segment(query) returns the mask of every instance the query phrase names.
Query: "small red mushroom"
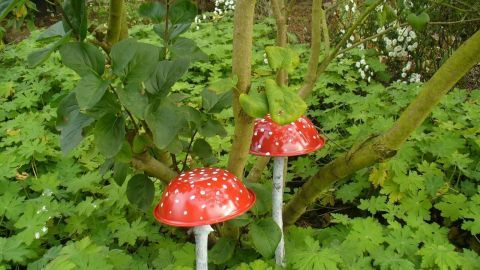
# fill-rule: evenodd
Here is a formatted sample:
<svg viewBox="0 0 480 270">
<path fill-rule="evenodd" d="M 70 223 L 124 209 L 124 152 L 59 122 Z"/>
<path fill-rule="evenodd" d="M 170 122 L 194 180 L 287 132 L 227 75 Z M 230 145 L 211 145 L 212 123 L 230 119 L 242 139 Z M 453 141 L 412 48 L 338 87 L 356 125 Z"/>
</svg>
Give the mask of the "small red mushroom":
<svg viewBox="0 0 480 270">
<path fill-rule="evenodd" d="M 316 128 L 313 124 L 307 117 L 303 116 L 291 123 L 286 125 L 280 125 L 272 121 L 271 117 L 268 114 L 264 119 L 255 119 L 254 131 L 250 148 L 250 153 L 255 155 L 264 156 L 270 156 L 274 157 L 273 185 L 272 204 L 272 215 L 274 220 L 283 231 L 283 223 L 282 212 L 283 196 L 285 157 L 308 154 L 324 146 L 325 142 L 324 138 L 320 136 Z M 284 266 L 284 240 L 283 235 L 278 245 L 275 253 L 277 265 Z"/>
<path fill-rule="evenodd" d="M 168 225 L 180 227 L 193 227 L 196 241 L 197 269 L 201 270 L 208 269 L 207 252 L 207 244 L 209 232 L 213 231 L 210 225 L 235 218 L 247 211 L 252 207 L 255 201 L 255 194 L 244 186 L 242 182 L 234 175 L 228 171 L 216 168 L 198 168 L 193 170 L 181 173 L 171 181 L 165 190 L 160 202 L 156 207 L 154 211 L 154 215 L 157 220 Z"/>
</svg>

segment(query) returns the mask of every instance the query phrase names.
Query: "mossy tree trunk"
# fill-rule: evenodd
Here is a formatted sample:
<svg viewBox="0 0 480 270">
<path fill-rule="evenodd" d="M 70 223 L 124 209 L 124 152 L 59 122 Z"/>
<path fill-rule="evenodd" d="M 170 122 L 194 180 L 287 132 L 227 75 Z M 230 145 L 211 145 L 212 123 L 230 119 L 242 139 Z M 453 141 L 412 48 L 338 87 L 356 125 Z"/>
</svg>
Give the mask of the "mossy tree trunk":
<svg viewBox="0 0 480 270">
<path fill-rule="evenodd" d="M 124 0 L 110 0 L 110 4 L 109 19 L 107 35 L 107 43 L 109 47 L 113 46 L 117 42 L 128 37 L 128 33 L 127 14 L 124 4 Z"/>
</svg>

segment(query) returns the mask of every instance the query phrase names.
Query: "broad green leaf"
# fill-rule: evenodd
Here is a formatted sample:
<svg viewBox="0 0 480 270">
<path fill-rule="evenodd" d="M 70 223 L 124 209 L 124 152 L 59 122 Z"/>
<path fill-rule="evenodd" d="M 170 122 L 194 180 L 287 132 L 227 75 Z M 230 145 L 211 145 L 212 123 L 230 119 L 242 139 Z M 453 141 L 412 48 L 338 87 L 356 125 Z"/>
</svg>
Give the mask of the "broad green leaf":
<svg viewBox="0 0 480 270">
<path fill-rule="evenodd" d="M 78 103 L 81 110 L 87 110 L 95 106 L 102 98 L 109 85 L 110 81 L 105 81 L 100 78 L 94 74 L 87 74 L 81 79 L 74 90 L 76 97 Z"/>
<path fill-rule="evenodd" d="M 141 134 L 136 134 L 134 138 L 132 148 L 132 152 L 137 154 L 139 153 L 143 153 L 152 142 L 151 143 L 150 139 L 147 134 L 143 133 Z"/>
<path fill-rule="evenodd" d="M 48 59 L 51 54 L 61 46 L 69 41 L 71 37 L 71 33 L 67 33 L 67 34 L 57 41 L 47 46 L 46 48 L 40 49 L 31 53 L 27 56 L 27 59 L 29 67 L 35 67 L 41 64 L 46 60 Z"/>
<path fill-rule="evenodd" d="M 107 114 L 100 119 L 99 119 L 95 125 L 94 134 L 94 141 L 96 145 L 99 150 L 105 157 L 109 158 L 114 156 L 121 150 L 125 136 L 125 121 L 123 117 L 119 117 L 114 114 Z"/>
<path fill-rule="evenodd" d="M 104 72 L 105 64 L 105 60 L 104 56 L 100 50 L 96 47 L 88 43 L 77 42 L 73 42 L 64 45 L 60 47 L 60 52 L 62 59 L 62 61 L 65 65 L 73 70 L 82 77 L 91 74 L 102 75 Z"/>
<path fill-rule="evenodd" d="M 191 24 L 189 23 L 178 23 L 180 24 L 169 25 L 168 34 L 168 39 L 170 43 L 175 40 L 178 36 L 185 32 L 189 29 Z M 165 41 L 165 23 L 160 23 L 162 24 L 154 25 L 153 29 L 156 34 Z"/>
<path fill-rule="evenodd" d="M 181 37 L 173 42 L 169 47 L 171 54 L 172 59 L 187 59 L 191 62 L 200 61 L 207 61 L 208 57 L 196 44 L 193 40 Z"/>
<path fill-rule="evenodd" d="M 147 109 L 145 119 L 147 123 L 153 134 L 154 143 L 159 149 L 163 149 L 169 145 L 177 137 L 178 133 L 186 124 L 186 120 L 182 117 L 181 112 L 177 107 L 173 105 L 166 102 L 163 102 L 157 107 L 150 105 Z"/>
<path fill-rule="evenodd" d="M 212 157 L 213 155 L 212 149 L 210 145 L 206 140 L 202 139 L 196 139 L 194 143 L 192 149 L 192 154 L 201 158 L 202 159 L 206 159 Z"/>
<path fill-rule="evenodd" d="M 45 30 L 45 31 L 35 40 L 40 41 L 48 39 L 55 37 L 62 37 L 66 35 L 66 33 L 64 29 L 63 23 L 62 21 L 58 21 L 58 22 L 52 25 Z"/>
<path fill-rule="evenodd" d="M 120 86 L 117 87 L 116 92 L 120 101 L 125 108 L 131 112 L 133 116 L 137 117 L 138 119 L 143 120 L 144 118 L 144 113 L 147 107 L 148 103 L 148 98 L 146 94 L 143 90 L 140 84 L 127 84 L 124 88 Z"/>
<path fill-rule="evenodd" d="M 216 93 L 223 93 L 221 92 L 229 91 L 234 89 L 238 81 L 238 77 L 235 75 L 236 76 L 221 79 L 216 81 L 212 82 L 208 85 L 208 89 Z"/>
<path fill-rule="evenodd" d="M 110 113 L 112 114 L 116 114 L 120 112 L 121 110 L 121 106 L 116 95 L 109 91 L 106 91 L 102 98 L 91 108 L 81 112 L 83 113 L 94 118 L 98 120 L 106 114 Z"/>
<path fill-rule="evenodd" d="M 154 197 L 155 189 L 153 181 L 149 179 L 146 175 L 142 174 L 137 174 L 129 180 L 126 193 L 127 193 L 127 197 L 130 202 L 138 207 L 146 212 L 152 204 Z"/>
<path fill-rule="evenodd" d="M 217 94 L 213 92 L 206 88 L 202 93 L 202 107 L 209 113 L 218 113 L 222 111 L 222 110 L 231 106 L 233 97 L 233 92 L 231 91 L 227 91 L 223 93 L 219 94 Z"/>
<path fill-rule="evenodd" d="M 76 94 L 72 92 L 64 98 L 60 103 L 57 110 L 57 127 L 61 132 L 60 141 L 60 145 L 63 153 L 66 154 L 71 150 L 77 146 L 83 139 L 83 128 L 91 124 L 94 120 L 93 118 L 81 113 L 75 95 Z"/>
<path fill-rule="evenodd" d="M 130 144 L 125 140 L 122 145 L 121 150 L 116 154 L 115 159 L 117 161 L 128 163 L 131 161 L 132 157 L 132 150 Z"/>
<path fill-rule="evenodd" d="M 279 227 L 271 218 L 266 218 L 257 221 L 249 225 L 250 231 L 250 236 L 252 240 L 253 244 L 255 248 L 263 257 L 268 258 L 272 257 L 274 254 L 282 235 L 281 229 Z"/>
<path fill-rule="evenodd" d="M 164 18 L 166 14 L 166 9 L 164 5 L 162 3 L 158 2 L 149 2 L 147 3 L 143 3 L 139 8 L 139 14 L 144 17 L 147 17 L 151 19 L 156 22 L 161 22 Z"/>
<path fill-rule="evenodd" d="M 298 54 L 293 50 L 289 48 L 280 47 L 276 46 L 269 46 L 265 48 L 268 61 L 268 63 L 273 70 L 284 69 L 289 72 L 293 72 L 295 68 L 299 65 L 300 62 Z"/>
<path fill-rule="evenodd" d="M 170 13 L 169 12 L 170 17 L 169 18 L 172 23 L 172 24 L 185 23 L 191 23 L 197 14 L 197 9 L 196 7 L 191 1 L 187 0 L 178 0 L 171 6 Z"/>
<path fill-rule="evenodd" d="M 182 59 L 177 60 L 169 61 L 162 61 L 157 64 L 155 69 L 148 80 L 145 83 L 147 91 L 155 95 L 160 96 L 166 96 L 171 88 L 187 71 L 190 64 L 188 60 Z"/>
<path fill-rule="evenodd" d="M 430 20 L 430 18 L 428 14 L 424 12 L 423 12 L 418 15 L 412 13 L 407 16 L 407 21 L 412 27 L 415 31 L 422 31 L 426 26 Z"/>
<path fill-rule="evenodd" d="M 252 94 L 256 91 L 252 91 L 248 94 L 241 94 L 239 98 L 240 105 L 245 113 L 254 118 L 263 118 L 269 113 L 269 109 L 267 96 L 263 93 Z"/>
<path fill-rule="evenodd" d="M 306 104 L 300 96 L 296 93 L 284 87 L 278 86 L 275 81 L 271 79 L 266 79 L 266 95 L 268 100 L 269 110 L 272 120 L 280 125 L 284 125 L 292 122 L 296 120 L 304 114 L 307 108 Z"/>
<path fill-rule="evenodd" d="M 219 265 L 217 264 L 222 264 L 228 261 L 234 254 L 236 243 L 236 241 L 228 237 L 221 237 L 209 252 L 209 258 L 214 264 Z"/>
<path fill-rule="evenodd" d="M 114 163 L 113 172 L 113 178 L 118 185 L 121 186 L 122 186 L 127 176 L 128 171 L 129 167 L 129 164 L 121 162 L 116 162 Z"/>
<path fill-rule="evenodd" d="M 203 122 L 199 129 L 199 132 L 202 136 L 207 137 L 211 137 L 217 135 L 221 137 L 226 137 L 227 133 L 225 129 L 225 124 L 224 124 L 219 121 L 214 119 L 209 118 L 204 122 Z"/>
<path fill-rule="evenodd" d="M 114 45 L 110 54 L 112 61 L 112 67 L 114 74 L 123 77 L 126 84 L 138 84 L 143 82 L 149 78 L 158 62 L 160 57 L 160 48 L 150 44 L 138 42 L 133 39 L 126 39 Z"/>
<path fill-rule="evenodd" d="M 267 213 L 272 207 L 272 203 L 271 198 L 272 190 L 271 186 L 267 186 L 267 184 L 254 183 L 250 183 L 249 182 L 248 187 L 254 191 L 256 195 L 256 200 L 254 205 L 251 209 L 251 210 L 254 215 L 261 215 Z"/>
<path fill-rule="evenodd" d="M 72 30 L 74 34 L 78 37 L 81 42 L 86 38 L 87 33 L 88 21 L 87 15 L 86 0 L 65 0 L 63 4 L 63 9 L 68 19 L 63 18 L 63 24 L 65 32 Z"/>
<path fill-rule="evenodd" d="M 113 45 L 110 52 L 110 55 L 112 63 L 112 67 L 113 73 L 119 76 L 125 76 L 128 71 L 127 68 L 129 63 L 135 55 L 137 47 L 138 42 L 133 38 L 129 38 L 121 41 Z"/>
</svg>

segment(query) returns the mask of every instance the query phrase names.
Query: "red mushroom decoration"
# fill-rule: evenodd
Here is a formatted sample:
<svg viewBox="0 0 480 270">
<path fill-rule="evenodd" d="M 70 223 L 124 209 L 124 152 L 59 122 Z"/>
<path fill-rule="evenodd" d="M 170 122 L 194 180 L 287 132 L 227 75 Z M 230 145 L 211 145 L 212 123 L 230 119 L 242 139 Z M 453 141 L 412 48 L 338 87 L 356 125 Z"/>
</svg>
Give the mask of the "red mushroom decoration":
<svg viewBox="0 0 480 270">
<path fill-rule="evenodd" d="M 213 231 L 210 225 L 235 218 L 247 211 L 252 207 L 255 201 L 255 194 L 244 186 L 242 182 L 234 175 L 228 171 L 216 168 L 200 168 L 182 173 L 171 181 L 164 192 L 160 202 L 156 207 L 154 211 L 154 215 L 157 220 L 168 225 L 180 227 L 193 227 L 196 241 L 196 269 L 200 270 L 204 270 L 208 269 L 207 251 L 208 237 L 209 232 Z"/>
<path fill-rule="evenodd" d="M 283 231 L 283 223 L 282 212 L 283 196 L 285 157 L 301 155 L 307 154 L 321 148 L 325 143 L 324 138 L 320 136 L 316 128 L 313 124 L 307 117 L 303 116 L 291 123 L 283 126 L 272 121 L 271 117 L 268 114 L 264 119 L 255 119 L 254 132 L 250 149 L 251 154 L 262 156 L 270 156 L 274 157 L 273 185 L 272 204 L 272 215 L 274 220 Z M 277 265 L 284 266 L 284 241 L 282 232 L 282 237 L 276 250 L 275 255 Z"/>
</svg>

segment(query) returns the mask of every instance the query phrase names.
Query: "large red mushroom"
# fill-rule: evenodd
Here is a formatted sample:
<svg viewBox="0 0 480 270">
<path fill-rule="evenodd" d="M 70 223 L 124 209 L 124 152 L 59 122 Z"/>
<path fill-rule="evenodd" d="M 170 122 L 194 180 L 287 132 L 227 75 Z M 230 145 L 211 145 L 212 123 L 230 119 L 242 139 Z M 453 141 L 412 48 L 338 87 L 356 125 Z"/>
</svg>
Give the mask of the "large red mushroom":
<svg viewBox="0 0 480 270">
<path fill-rule="evenodd" d="M 324 138 L 320 136 L 315 126 L 307 117 L 303 116 L 291 123 L 286 125 L 280 125 L 272 121 L 271 117 L 268 114 L 264 119 L 255 119 L 254 132 L 250 148 L 250 153 L 256 155 L 274 157 L 273 181 L 272 204 L 272 215 L 274 220 L 282 230 L 282 237 L 277 247 L 275 254 L 277 265 L 284 266 L 284 250 L 283 227 L 282 209 L 283 201 L 284 175 L 285 161 L 286 157 L 302 155 L 315 151 L 323 146 L 325 142 Z"/>
<path fill-rule="evenodd" d="M 208 239 L 208 234 L 213 230 L 210 225 L 232 219 L 248 211 L 253 205 L 255 201 L 255 194 L 244 186 L 242 182 L 234 175 L 228 171 L 216 168 L 198 168 L 193 170 L 181 173 L 171 181 L 165 190 L 160 202 L 156 207 L 154 211 L 154 215 L 157 220 L 168 225 L 180 227 L 193 227 L 196 243 L 196 270 L 204 270 L 208 269 L 207 249 Z"/>
</svg>

